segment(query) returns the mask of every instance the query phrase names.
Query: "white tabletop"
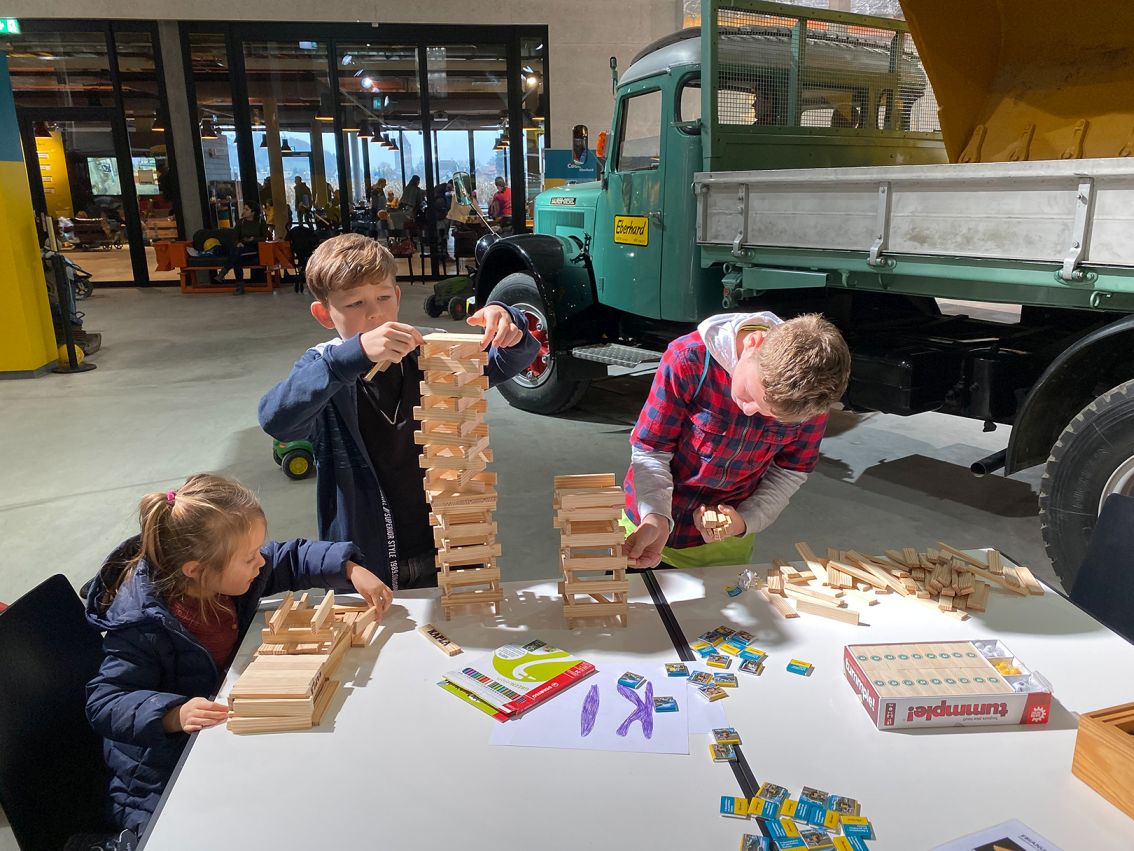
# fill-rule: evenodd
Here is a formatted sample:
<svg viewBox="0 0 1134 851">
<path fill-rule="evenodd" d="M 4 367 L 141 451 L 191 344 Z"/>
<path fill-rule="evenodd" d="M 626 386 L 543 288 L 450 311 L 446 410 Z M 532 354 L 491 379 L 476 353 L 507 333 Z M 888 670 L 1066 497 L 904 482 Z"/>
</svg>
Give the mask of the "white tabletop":
<svg viewBox="0 0 1134 851">
<path fill-rule="evenodd" d="M 322 725 L 309 731 L 237 736 L 220 727 L 196 735 L 145 841 L 148 850 L 217 847 L 292 849 L 375 847 L 395 849 L 497 849 L 507 842 L 543 849 L 614 848 L 735 849 L 743 832 L 758 833 L 757 824 L 719 817 L 719 796 L 743 794 L 729 766 L 710 762 L 707 735 L 693 734 L 688 756 L 488 746 L 494 721 L 435 685 L 458 662 L 517 639 L 539 638 L 597 664 L 655 666 L 678 657 L 640 577 L 632 576 L 630 627 L 566 629 L 554 584 L 507 584 L 503 615 L 475 612 L 444 622 L 433 591 L 403 592 L 370 647 L 350 651 L 337 675 L 349 684 L 337 697 Z M 736 572 L 720 569 L 656 574 L 687 639 L 723 623 L 755 633 L 770 658 L 761 678 L 746 677 L 723 703 L 756 778 L 785 785 L 795 796 L 803 784 L 859 799 L 878 832 L 877 851 L 916 851 L 1015 816 L 1066 849 L 1126 850 L 1134 846 L 1134 824 L 1070 773 L 1076 722 L 1072 714 L 1134 700 L 1134 648 L 1055 594 L 1026 598 L 994 594 L 987 616 L 960 623 L 897 597 L 863 610 L 870 627 L 853 627 L 807 615 L 786 622 L 752 591 L 731 599 L 722 590 Z M 840 672 L 845 643 L 967 639 L 995 636 L 1054 684 L 1056 707 L 1048 726 L 882 733 L 875 729 Z M 430 621 L 465 648 L 466 656 L 446 657 L 414 629 Z M 783 670 L 791 656 L 814 662 L 813 676 L 804 679 Z M 251 630 L 229 675 L 232 681 L 259 642 Z"/>
</svg>

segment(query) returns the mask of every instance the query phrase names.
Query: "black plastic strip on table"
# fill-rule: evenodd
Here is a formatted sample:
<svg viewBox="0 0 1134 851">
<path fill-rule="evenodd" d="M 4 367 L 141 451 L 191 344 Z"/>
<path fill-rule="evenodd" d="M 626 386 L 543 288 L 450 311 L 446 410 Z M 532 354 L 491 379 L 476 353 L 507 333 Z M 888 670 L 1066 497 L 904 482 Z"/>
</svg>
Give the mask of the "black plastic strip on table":
<svg viewBox="0 0 1134 851">
<path fill-rule="evenodd" d="M 691 648 L 653 572 L 648 570 L 642 572 L 643 580 L 650 594 L 658 613 L 680 659 L 686 662 L 695 661 L 696 657 Z M 759 786 L 743 753 L 741 746 L 735 746 L 736 760 L 730 761 L 729 764 L 745 797 L 750 799 L 756 794 Z"/>
</svg>

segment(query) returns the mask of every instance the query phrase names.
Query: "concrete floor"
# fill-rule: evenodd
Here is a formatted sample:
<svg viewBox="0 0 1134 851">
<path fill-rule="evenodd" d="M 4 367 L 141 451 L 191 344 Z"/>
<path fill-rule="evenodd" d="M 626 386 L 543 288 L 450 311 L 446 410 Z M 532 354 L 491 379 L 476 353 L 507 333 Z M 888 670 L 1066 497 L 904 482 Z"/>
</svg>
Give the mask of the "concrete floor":
<svg viewBox="0 0 1134 851">
<path fill-rule="evenodd" d="M 6 435 L 5 460 L 0 472 L 0 600 L 11 601 L 48 576 L 61 571 L 77 585 L 93 574 L 104 556 L 121 540 L 136 532 L 136 503 L 145 492 L 176 487 L 192 472 L 212 470 L 242 480 L 261 495 L 272 537 L 314 536 L 314 480 L 290 482 L 270 458 L 271 444 L 256 423 L 256 404 L 263 391 L 283 376 L 306 347 L 328 336 L 308 315 L 308 298 L 284 289 L 270 296 L 180 295 L 175 289 L 101 289 L 82 304 L 88 330 L 103 332 L 103 348 L 92 359 L 100 368 L 88 373 L 0 383 L 0 434 Z M 940 538 L 960 547 L 995 546 L 1032 567 L 1042 580 L 1057 584 L 1041 545 L 1037 512 L 1038 469 L 1019 477 L 975 479 L 967 469 L 972 461 L 1007 445 L 1008 428 L 985 435 L 979 423 L 933 414 L 909 417 L 833 414 L 820 465 L 780 519 L 759 538 L 756 560 L 793 556 L 793 542 L 807 539 L 817 551 L 832 546 L 865 550 L 928 545 Z M 599 381 L 570 416 L 547 418 L 514 410 L 492 391 L 488 416 L 499 476 L 501 564 L 506 580 L 549 578 L 557 573 L 558 534 L 551 526 L 551 482 L 555 474 L 615 471 L 620 478 L 629 462 L 628 436 L 651 382 L 647 371 Z M 422 308 L 427 286 L 403 286 L 403 321 L 459 329 L 460 322 L 427 319 Z M 0 813 L 0 849 L 15 847 Z"/>
</svg>

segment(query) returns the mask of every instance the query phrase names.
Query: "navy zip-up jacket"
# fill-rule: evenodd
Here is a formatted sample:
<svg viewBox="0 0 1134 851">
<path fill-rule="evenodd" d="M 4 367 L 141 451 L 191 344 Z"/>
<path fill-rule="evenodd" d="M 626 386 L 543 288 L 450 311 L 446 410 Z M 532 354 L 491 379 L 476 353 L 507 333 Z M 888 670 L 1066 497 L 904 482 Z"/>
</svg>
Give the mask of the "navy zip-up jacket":
<svg viewBox="0 0 1134 851">
<path fill-rule="evenodd" d="M 317 516 L 319 536 L 325 540 L 351 540 L 361 549 L 367 567 L 391 587 L 397 589 L 398 557 L 392 514 L 359 428 L 356 387 L 358 378 L 373 368 L 357 336 L 347 340 L 334 340 L 308 349 L 294 366 L 288 377 L 269 390 L 259 403 L 259 422 L 266 433 L 281 441 L 308 439 L 314 444 L 317 473 Z M 540 344 L 527 330 L 526 316 L 518 309 L 500 304 L 508 309 L 516 326 L 525 330 L 523 339 L 511 348 L 489 347 L 486 371 L 491 387 L 512 378 L 534 360 Z M 407 368 L 407 380 L 420 381 L 422 375 L 414 352 L 403 361 Z"/>
<path fill-rule="evenodd" d="M 88 620 L 104 632 L 104 658 L 98 674 L 88 685 L 86 712 L 91 725 L 103 739 L 104 756 L 112 774 L 110 793 L 112 822 L 141 835 L 189 738 L 186 733 L 166 733 L 161 722 L 167 711 L 193 697 L 213 697 L 224 676 L 206 649 L 186 630 L 154 590 L 148 563 L 143 559 L 106 608 L 99 600 L 126 563 L 139 551 L 140 539 L 137 535 L 121 544 L 107 559 L 88 591 L 86 609 Z M 283 591 L 319 587 L 349 591 L 353 589 L 344 572 L 347 561 L 361 562 L 361 555 L 352 544 L 296 540 L 266 543 L 261 551 L 266 562 L 247 593 L 235 599 L 239 642 L 254 620 L 261 597 Z"/>
</svg>

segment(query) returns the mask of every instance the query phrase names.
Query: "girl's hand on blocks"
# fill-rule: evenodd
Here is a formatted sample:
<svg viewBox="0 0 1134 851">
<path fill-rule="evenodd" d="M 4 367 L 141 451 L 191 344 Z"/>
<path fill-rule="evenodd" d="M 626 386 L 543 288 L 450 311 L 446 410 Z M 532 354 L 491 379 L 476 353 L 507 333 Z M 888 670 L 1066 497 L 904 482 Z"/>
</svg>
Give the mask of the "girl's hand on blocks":
<svg viewBox="0 0 1134 851">
<path fill-rule="evenodd" d="M 365 353 L 372 363 L 398 363 L 407 355 L 423 343 L 423 336 L 414 326 L 398 322 L 386 322 L 378 327 L 361 335 L 360 342 Z"/>
<path fill-rule="evenodd" d="M 623 551 L 631 567 L 646 568 L 656 567 L 661 561 L 662 549 L 669 537 L 670 529 L 667 519 L 657 514 L 648 514 L 635 532 L 630 535 L 623 544 Z"/>
<path fill-rule="evenodd" d="M 702 505 L 694 513 L 694 524 L 706 543 L 716 542 L 728 537 L 743 536 L 746 532 L 746 524 L 743 518 L 733 507 L 721 504 L 712 509 Z"/>
<path fill-rule="evenodd" d="M 346 577 L 352 584 L 357 592 L 366 600 L 367 604 L 376 608 L 377 612 L 377 620 L 381 620 L 392 602 L 393 596 L 391 589 L 380 579 L 374 574 L 365 568 L 353 562 L 348 562 L 346 568 Z"/>
<path fill-rule="evenodd" d="M 227 704 L 215 702 L 201 697 L 196 697 L 169 710 L 163 717 L 162 725 L 165 731 L 171 733 L 181 732 L 192 733 L 225 722 L 230 714 Z"/>
<path fill-rule="evenodd" d="M 515 324 L 509 311 L 499 305 L 488 305 L 467 318 L 467 324 L 485 329 L 481 342 L 482 348 L 486 348 L 491 344 L 498 348 L 507 348 L 517 345 L 523 338 L 524 331 Z"/>
</svg>

